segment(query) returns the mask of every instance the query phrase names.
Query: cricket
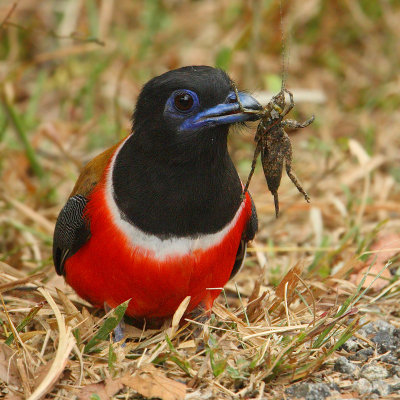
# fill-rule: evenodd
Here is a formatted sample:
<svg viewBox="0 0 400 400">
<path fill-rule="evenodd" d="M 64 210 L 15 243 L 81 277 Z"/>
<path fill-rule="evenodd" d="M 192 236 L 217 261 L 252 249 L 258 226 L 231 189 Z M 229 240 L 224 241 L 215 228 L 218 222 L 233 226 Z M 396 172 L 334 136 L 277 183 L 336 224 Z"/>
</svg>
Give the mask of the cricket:
<svg viewBox="0 0 400 400">
<path fill-rule="evenodd" d="M 295 106 L 293 94 L 282 85 L 280 92 L 274 96 L 266 106 L 260 111 L 251 110 L 244 108 L 240 101 L 237 88 L 233 82 L 232 84 L 241 112 L 256 114 L 260 120 L 255 137 L 256 147 L 254 153 L 250 172 L 244 189 L 243 194 L 247 191 L 254 172 L 259 154 L 261 153 L 261 161 L 268 188 L 274 197 L 275 214 L 277 218 L 279 214 L 279 201 L 278 190 L 281 181 L 283 170 L 283 165 L 285 164 L 286 173 L 298 190 L 304 197 L 307 202 L 310 202 L 310 198 L 300 183 L 292 169 L 292 147 L 290 139 L 284 128 L 287 127 L 295 129 L 308 127 L 314 120 L 314 116 L 303 122 L 284 118 Z M 289 103 L 286 102 L 286 93 L 289 97 Z"/>
</svg>

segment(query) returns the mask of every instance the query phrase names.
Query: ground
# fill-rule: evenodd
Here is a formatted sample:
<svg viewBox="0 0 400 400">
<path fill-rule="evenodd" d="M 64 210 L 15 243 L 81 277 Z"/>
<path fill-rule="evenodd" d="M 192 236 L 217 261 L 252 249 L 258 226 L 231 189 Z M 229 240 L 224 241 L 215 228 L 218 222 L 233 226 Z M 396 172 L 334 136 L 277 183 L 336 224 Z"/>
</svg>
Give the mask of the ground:
<svg viewBox="0 0 400 400">
<path fill-rule="evenodd" d="M 0 5 L 0 287 L 2 305 L 0 309 L 0 396 L 7 398 L 150 398 L 173 399 L 400 398 L 400 365 L 399 260 L 400 236 L 399 95 L 400 5 L 395 1 L 323 1 L 282 2 L 283 24 L 278 1 L 160 1 L 66 0 L 62 2 L 2 1 Z M 110 333 L 123 314 L 124 304 L 106 316 L 77 297 L 54 271 L 50 252 L 54 222 L 73 185 L 83 164 L 129 132 L 130 116 L 141 86 L 153 76 L 182 65 L 205 64 L 225 68 L 240 87 L 251 91 L 264 105 L 280 88 L 284 52 L 286 85 L 293 93 L 297 105 L 289 117 L 302 121 L 314 114 L 317 120 L 304 130 L 288 131 L 294 150 L 293 168 L 312 200 L 308 205 L 285 174 L 279 190 L 282 211 L 276 220 L 273 202 L 259 164 L 250 187 L 259 215 L 260 229 L 249 250 L 244 268 L 215 303 L 210 320 L 184 321 L 185 302 L 162 330 L 142 330 L 126 324 L 127 340 L 125 346 L 111 340 Z M 243 181 L 250 169 L 256 123 L 231 131 L 229 149 Z"/>
</svg>

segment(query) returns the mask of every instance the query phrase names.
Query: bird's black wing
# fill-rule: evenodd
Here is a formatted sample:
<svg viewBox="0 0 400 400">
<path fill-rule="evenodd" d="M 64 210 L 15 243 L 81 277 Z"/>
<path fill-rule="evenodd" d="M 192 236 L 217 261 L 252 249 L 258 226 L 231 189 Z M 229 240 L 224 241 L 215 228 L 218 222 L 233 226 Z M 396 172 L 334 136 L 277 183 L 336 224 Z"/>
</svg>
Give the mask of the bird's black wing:
<svg viewBox="0 0 400 400">
<path fill-rule="evenodd" d="M 241 268 L 243 264 L 246 252 L 247 246 L 247 242 L 254 239 L 255 234 L 258 229 L 258 221 L 256 209 L 253 200 L 250 194 L 251 204 L 251 215 L 246 227 L 243 233 L 237 252 L 235 262 L 230 276 L 230 280 L 238 273 Z"/>
<path fill-rule="evenodd" d="M 90 229 L 88 221 L 84 217 L 84 210 L 88 201 L 87 198 L 81 195 L 76 195 L 69 198 L 69 199 L 61 211 L 58 217 L 55 228 L 53 240 L 53 259 L 57 273 L 60 275 L 64 274 L 64 265 L 67 258 L 75 254 L 90 237 Z"/>
</svg>

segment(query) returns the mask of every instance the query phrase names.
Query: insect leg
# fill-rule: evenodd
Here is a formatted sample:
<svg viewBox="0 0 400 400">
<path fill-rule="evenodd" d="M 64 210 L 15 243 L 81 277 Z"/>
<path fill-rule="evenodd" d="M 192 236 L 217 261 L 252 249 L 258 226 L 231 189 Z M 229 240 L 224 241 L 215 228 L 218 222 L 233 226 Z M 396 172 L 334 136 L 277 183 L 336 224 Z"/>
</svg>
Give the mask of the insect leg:
<svg viewBox="0 0 400 400">
<path fill-rule="evenodd" d="M 231 80 L 231 85 L 235 93 L 237 102 L 238 102 L 240 111 L 245 111 L 245 109 L 242 104 L 240 98 L 238 90 L 234 82 L 232 81 Z"/>
<path fill-rule="evenodd" d="M 315 117 L 313 115 L 311 118 L 303 122 L 302 123 L 295 120 L 289 119 L 282 121 L 281 125 L 283 126 L 287 126 L 287 127 L 296 129 L 300 128 L 304 128 L 308 126 L 314 121 Z"/>
<path fill-rule="evenodd" d="M 237 102 L 238 102 L 239 106 L 239 110 L 244 113 L 249 114 L 255 114 L 259 115 L 261 111 L 249 109 L 245 108 L 241 102 L 238 90 L 234 82 L 232 80 L 231 82 L 231 86 L 233 89 L 235 93 Z"/>
<path fill-rule="evenodd" d="M 300 193 L 302 193 L 304 197 L 307 202 L 310 202 L 310 198 L 301 185 L 296 176 L 292 170 L 291 164 L 292 162 L 292 148 L 290 140 L 285 131 L 282 140 L 282 145 L 283 151 L 285 158 L 285 166 L 287 174 Z"/>
<path fill-rule="evenodd" d="M 253 157 L 250 173 L 249 173 L 245 187 L 244 187 L 242 196 L 244 196 L 248 189 L 250 182 L 255 170 L 257 159 L 262 147 L 262 142 L 260 139 L 257 143 L 255 151 Z"/>
</svg>

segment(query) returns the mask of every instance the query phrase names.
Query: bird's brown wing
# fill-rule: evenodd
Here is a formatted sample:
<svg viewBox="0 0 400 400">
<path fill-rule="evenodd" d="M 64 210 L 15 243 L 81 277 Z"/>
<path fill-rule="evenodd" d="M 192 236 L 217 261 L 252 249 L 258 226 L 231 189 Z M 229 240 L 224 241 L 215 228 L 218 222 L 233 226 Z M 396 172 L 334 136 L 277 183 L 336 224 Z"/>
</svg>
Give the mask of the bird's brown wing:
<svg viewBox="0 0 400 400">
<path fill-rule="evenodd" d="M 81 195 L 87 198 L 100 180 L 102 176 L 105 169 L 109 163 L 111 157 L 116 149 L 120 144 L 120 142 L 110 148 L 106 150 L 97 156 L 88 163 L 83 169 L 70 195 L 70 197 L 77 195 Z"/>
</svg>

